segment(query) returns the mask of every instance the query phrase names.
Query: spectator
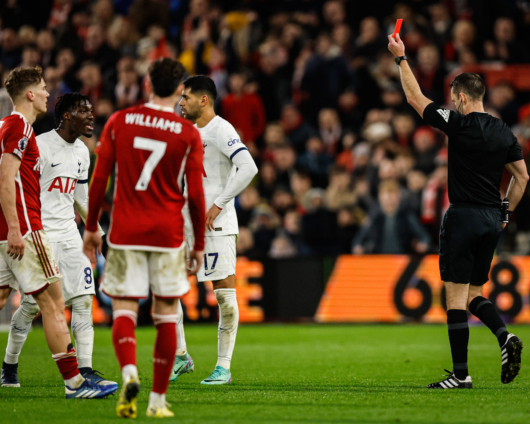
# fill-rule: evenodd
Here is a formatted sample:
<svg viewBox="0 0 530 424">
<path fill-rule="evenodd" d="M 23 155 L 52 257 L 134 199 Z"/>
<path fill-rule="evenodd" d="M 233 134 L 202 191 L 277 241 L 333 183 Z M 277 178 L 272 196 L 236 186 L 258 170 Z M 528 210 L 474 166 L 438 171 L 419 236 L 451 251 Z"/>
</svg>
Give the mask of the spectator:
<svg viewBox="0 0 530 424">
<path fill-rule="evenodd" d="M 11 70 L 9 69 L 4 69 L 0 75 L 0 119 L 10 115 L 13 109 L 13 104 L 9 95 L 5 87 L 5 80 L 7 76 Z"/>
<path fill-rule="evenodd" d="M 327 177 L 328 169 L 333 163 L 333 159 L 326 153 L 324 144 L 321 138 L 313 135 L 306 143 L 306 151 L 299 159 L 298 164 L 309 172 L 315 186 L 324 188 L 327 184 Z"/>
<path fill-rule="evenodd" d="M 125 57 L 119 61 L 117 65 L 118 73 L 118 82 L 115 87 L 114 93 L 116 100 L 116 105 L 118 109 L 121 109 L 132 106 L 140 102 L 142 97 L 141 88 L 139 82 L 139 78 L 134 66 L 134 59 Z"/>
<path fill-rule="evenodd" d="M 303 205 L 306 205 L 308 200 L 307 196 L 312 186 L 311 178 L 307 172 L 303 170 L 298 169 L 291 175 L 290 186 L 294 196 L 294 198 L 299 210 L 305 211 Z"/>
<path fill-rule="evenodd" d="M 0 43 L 0 60 L 2 65 L 6 68 L 14 69 L 21 61 L 22 52 L 20 48 L 20 44 L 16 32 L 11 28 L 6 28 L 1 32 Z"/>
<path fill-rule="evenodd" d="M 35 44 L 27 44 L 22 51 L 22 62 L 17 66 L 24 67 L 34 67 L 40 64 L 41 60 L 41 56 L 39 50 Z"/>
<path fill-rule="evenodd" d="M 356 200 L 356 196 L 352 187 L 350 174 L 343 168 L 336 166 L 330 170 L 329 184 L 326 190 L 326 203 L 329 210 L 336 211 L 342 208 L 355 206 Z"/>
<path fill-rule="evenodd" d="M 52 60 L 52 54 L 55 47 L 55 38 L 52 31 L 46 29 L 42 29 L 38 34 L 36 39 L 36 43 L 39 51 L 41 55 L 41 62 L 43 67 L 51 66 Z"/>
<path fill-rule="evenodd" d="M 423 192 L 422 199 L 421 221 L 427 228 L 433 240 L 438 240 L 438 235 L 440 230 L 442 219 L 450 204 L 448 194 L 448 177 L 447 164 L 443 164 L 437 168 L 427 183 Z"/>
<path fill-rule="evenodd" d="M 519 105 L 516 99 L 515 91 L 512 85 L 508 82 L 501 82 L 490 89 L 488 96 L 488 107 L 495 109 L 498 113 L 503 121 L 505 121 L 507 125 L 511 126 L 517 124 Z"/>
<path fill-rule="evenodd" d="M 527 63 L 529 60 L 529 55 L 527 49 L 516 37 L 516 30 L 514 21 L 512 19 L 505 17 L 500 17 L 495 21 L 494 28 L 494 40 L 487 40 L 484 44 L 484 55 L 486 60 L 500 60 L 506 63 Z"/>
<path fill-rule="evenodd" d="M 236 208 L 237 217 L 239 226 L 247 227 L 250 222 L 254 208 L 258 205 L 260 201 L 259 194 L 258 190 L 254 187 L 248 186 L 241 192 L 237 199 L 238 201 Z"/>
<path fill-rule="evenodd" d="M 277 172 L 277 184 L 288 188 L 290 181 L 290 177 L 294 171 L 294 169 L 296 162 L 296 153 L 291 147 L 283 146 L 276 149 L 274 153 L 274 162 Z"/>
<path fill-rule="evenodd" d="M 472 54 L 478 57 L 478 50 L 476 46 L 476 28 L 472 21 L 465 20 L 458 20 L 453 27 L 453 39 L 445 44 L 444 51 L 444 57 L 446 61 L 455 63 L 460 61 L 462 54 Z"/>
<path fill-rule="evenodd" d="M 335 255 L 338 251 L 338 247 L 336 243 L 335 237 L 337 230 L 337 221 L 336 214 L 328 210 L 325 203 L 325 192 L 321 189 L 313 188 L 308 193 L 309 202 L 306 208 L 309 212 L 302 217 L 302 240 L 308 249 L 308 253 L 318 255 Z"/>
<path fill-rule="evenodd" d="M 436 168 L 435 159 L 438 153 L 438 148 L 436 145 L 436 139 L 434 131 L 430 127 L 424 126 L 417 129 L 414 134 L 413 139 L 414 153 L 416 160 L 416 169 L 421 171 L 428 176 Z"/>
<path fill-rule="evenodd" d="M 231 74 L 229 79 L 230 93 L 222 100 L 221 107 L 221 115 L 235 127 L 241 130 L 247 143 L 254 143 L 261 136 L 265 129 L 266 121 L 265 110 L 261 99 L 258 94 L 245 92 L 244 88 L 247 81 L 246 74 L 241 72 Z"/>
<path fill-rule="evenodd" d="M 308 103 L 309 117 L 311 122 L 316 122 L 318 113 L 322 108 L 336 108 L 340 94 L 353 84 L 352 73 L 341 54 L 340 48 L 334 44 L 328 33 L 321 33 L 316 40 L 315 52 L 307 63 L 301 85 L 301 89 L 308 93 Z"/>
<path fill-rule="evenodd" d="M 318 115 L 319 133 L 326 146 L 326 151 L 330 156 L 334 156 L 339 149 L 339 142 L 343 134 L 342 126 L 337 111 L 334 109 L 330 109 L 326 108 L 321 110 Z"/>
<path fill-rule="evenodd" d="M 305 122 L 302 115 L 296 107 L 292 104 L 287 104 L 282 109 L 280 125 L 281 125 L 290 143 L 296 150 L 297 154 L 301 154 L 305 149 L 305 144 L 309 137 L 315 133 L 314 129 L 309 124 Z"/>
<path fill-rule="evenodd" d="M 276 170 L 272 162 L 266 161 L 261 164 L 259 175 L 258 173 L 259 178 L 258 187 L 259 195 L 263 198 L 267 200 L 271 199 L 273 191 L 276 187 L 276 183 L 277 177 Z"/>
<path fill-rule="evenodd" d="M 359 35 L 354 44 L 354 57 L 361 57 L 365 61 L 375 61 L 376 58 L 380 51 L 386 47 L 386 42 L 382 33 L 381 34 L 379 23 L 375 17 L 366 17 L 361 22 Z"/>
<path fill-rule="evenodd" d="M 91 103 L 96 104 L 101 96 L 104 94 L 104 89 L 101 72 L 99 65 L 93 62 L 85 62 L 82 66 L 79 72 L 79 79 L 82 84 L 81 93 L 89 97 Z"/>
<path fill-rule="evenodd" d="M 336 237 L 340 255 L 341 254 L 350 254 L 353 240 L 360 227 L 360 223 L 364 217 L 363 212 L 358 208 L 341 208 L 337 214 L 337 233 Z"/>
<path fill-rule="evenodd" d="M 392 179 L 381 183 L 379 190 L 379 208 L 367 222 L 362 226 L 353 243 L 353 254 L 407 254 L 415 252 L 420 253 L 425 253 L 429 250 L 430 237 L 418 220 L 409 210 L 400 208 L 401 194 L 399 184 Z"/>
<path fill-rule="evenodd" d="M 438 103 L 443 103 L 444 97 L 445 81 L 445 72 L 440 63 L 439 53 L 437 48 L 433 44 L 421 46 L 418 51 L 418 64 L 414 72 L 424 95 Z"/>
<path fill-rule="evenodd" d="M 411 114 L 405 113 L 401 113 L 394 116 L 392 120 L 392 125 L 397 143 L 402 147 L 407 148 L 412 146 L 412 136 L 415 129 L 415 123 L 414 119 Z"/>
</svg>

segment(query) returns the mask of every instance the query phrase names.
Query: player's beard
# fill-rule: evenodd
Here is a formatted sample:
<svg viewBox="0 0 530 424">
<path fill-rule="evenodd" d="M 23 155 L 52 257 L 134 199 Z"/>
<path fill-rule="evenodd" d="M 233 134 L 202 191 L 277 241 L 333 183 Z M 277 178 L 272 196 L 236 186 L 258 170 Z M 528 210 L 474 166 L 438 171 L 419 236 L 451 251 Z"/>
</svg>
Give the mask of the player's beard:
<svg viewBox="0 0 530 424">
<path fill-rule="evenodd" d="M 200 108 L 198 108 L 194 110 L 186 109 L 185 115 L 185 119 L 189 120 L 194 123 L 200 118 Z"/>
</svg>

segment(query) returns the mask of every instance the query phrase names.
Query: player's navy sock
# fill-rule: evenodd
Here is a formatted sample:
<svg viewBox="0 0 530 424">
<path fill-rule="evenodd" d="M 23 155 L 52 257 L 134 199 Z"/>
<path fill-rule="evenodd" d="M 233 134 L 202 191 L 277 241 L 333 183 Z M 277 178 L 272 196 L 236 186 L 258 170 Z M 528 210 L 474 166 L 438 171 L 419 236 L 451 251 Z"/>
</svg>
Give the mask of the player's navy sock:
<svg viewBox="0 0 530 424">
<path fill-rule="evenodd" d="M 128 365 L 132 365 L 136 366 L 136 343 L 135 330 L 137 318 L 137 314 L 135 312 L 128 310 L 117 310 L 113 312 L 114 321 L 112 328 L 112 338 L 115 351 L 121 369 Z"/>
<path fill-rule="evenodd" d="M 469 310 L 487 326 L 498 339 L 499 346 L 502 347 L 506 342 L 508 334 L 509 334 L 501 317 L 494 305 L 488 300 L 481 296 L 478 296 L 473 299 L 469 305 Z"/>
<path fill-rule="evenodd" d="M 465 310 L 460 310 L 452 309 L 447 311 L 447 321 L 449 337 L 453 362 L 453 372 L 460 381 L 466 378 L 468 374 L 468 368 L 467 359 L 468 351 L 469 331 L 467 313 Z"/>
<path fill-rule="evenodd" d="M 79 372 L 83 375 L 90 373 L 92 373 L 92 368 L 90 367 L 80 367 L 79 370 Z"/>
<path fill-rule="evenodd" d="M 153 319 L 157 330 L 157 334 L 154 351 L 154 368 L 152 393 L 165 394 L 167 390 L 177 348 L 177 335 L 176 331 L 177 315 L 162 315 L 153 313 Z"/>
</svg>

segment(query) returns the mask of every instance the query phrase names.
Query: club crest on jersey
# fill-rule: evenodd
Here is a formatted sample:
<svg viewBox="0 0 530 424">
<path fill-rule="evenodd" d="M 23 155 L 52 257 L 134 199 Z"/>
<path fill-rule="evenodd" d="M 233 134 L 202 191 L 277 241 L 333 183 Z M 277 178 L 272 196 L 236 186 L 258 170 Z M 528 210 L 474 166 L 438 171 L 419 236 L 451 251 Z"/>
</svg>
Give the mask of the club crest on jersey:
<svg viewBox="0 0 530 424">
<path fill-rule="evenodd" d="M 18 145 L 20 151 L 23 152 L 24 152 L 27 147 L 28 143 L 28 139 L 27 137 L 23 137 L 23 138 L 19 140 Z"/>
<path fill-rule="evenodd" d="M 228 146 L 230 147 L 238 143 L 241 143 L 240 139 L 234 139 L 236 138 L 229 140 L 228 142 Z"/>
</svg>

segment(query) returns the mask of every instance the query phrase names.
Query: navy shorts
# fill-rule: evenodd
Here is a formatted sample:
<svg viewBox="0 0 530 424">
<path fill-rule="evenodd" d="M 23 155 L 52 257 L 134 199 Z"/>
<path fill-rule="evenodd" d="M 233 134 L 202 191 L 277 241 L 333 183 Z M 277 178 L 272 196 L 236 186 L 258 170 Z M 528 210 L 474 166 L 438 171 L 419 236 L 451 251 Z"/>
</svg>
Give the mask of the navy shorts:
<svg viewBox="0 0 530 424">
<path fill-rule="evenodd" d="M 500 208 L 485 208 L 463 205 L 451 205 L 444 216 L 440 232 L 439 263 L 442 281 L 480 286 L 487 282 L 493 256 L 497 246 L 502 229 L 501 214 Z"/>
</svg>

